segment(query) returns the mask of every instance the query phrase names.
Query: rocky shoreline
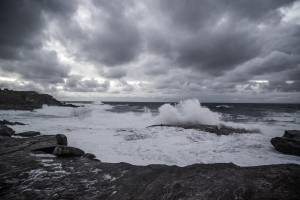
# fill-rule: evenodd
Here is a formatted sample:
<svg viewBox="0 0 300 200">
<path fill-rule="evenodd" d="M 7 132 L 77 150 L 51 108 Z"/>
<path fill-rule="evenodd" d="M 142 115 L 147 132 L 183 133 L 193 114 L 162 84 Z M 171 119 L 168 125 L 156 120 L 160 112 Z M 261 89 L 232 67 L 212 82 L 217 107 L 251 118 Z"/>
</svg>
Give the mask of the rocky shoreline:
<svg viewBox="0 0 300 200">
<path fill-rule="evenodd" d="M 208 164 L 197 164 L 184 167 L 161 165 L 135 166 L 127 163 L 105 163 L 95 159 L 93 155 L 75 148 L 75 152 L 67 144 L 67 138 L 63 135 L 41 135 L 25 137 L 13 136 L 0 136 L 0 199 L 78 199 L 82 200 L 87 199 L 123 199 L 150 199 L 156 200 L 163 199 L 187 199 L 191 200 L 198 199 L 299 199 L 300 193 L 298 189 L 300 182 L 300 166 L 293 164 L 274 165 L 250 167 L 240 167 L 230 163 Z M 65 152 L 74 152 L 69 154 Z"/>
</svg>

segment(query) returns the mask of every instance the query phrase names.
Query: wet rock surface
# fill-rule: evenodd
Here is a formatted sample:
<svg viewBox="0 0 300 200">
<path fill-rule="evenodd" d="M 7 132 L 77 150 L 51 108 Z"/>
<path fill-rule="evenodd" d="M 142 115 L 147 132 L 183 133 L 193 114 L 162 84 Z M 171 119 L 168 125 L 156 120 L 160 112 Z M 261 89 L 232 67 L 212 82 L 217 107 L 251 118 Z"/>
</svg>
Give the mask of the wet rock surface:
<svg viewBox="0 0 300 200">
<path fill-rule="evenodd" d="M 59 145 L 58 147 L 57 145 L 53 152 L 54 155 L 61 157 L 71 157 L 82 156 L 86 153 L 80 149 L 74 147 L 64 146 Z"/>
<path fill-rule="evenodd" d="M 27 137 L 32 137 L 40 135 L 42 133 L 35 131 L 25 131 L 27 132 L 23 132 L 16 134 L 16 136 Z"/>
<path fill-rule="evenodd" d="M 237 133 L 237 134 L 250 133 L 256 133 L 260 132 L 259 130 L 255 129 L 256 130 L 252 130 L 241 128 L 236 128 L 223 125 L 218 126 L 216 125 L 207 125 L 203 124 L 193 125 L 179 125 L 161 124 L 157 124 L 159 125 L 154 125 L 148 126 L 148 128 L 155 127 L 174 127 L 186 129 L 194 129 L 196 130 L 203 131 L 216 134 L 217 135 L 229 135 Z"/>
<path fill-rule="evenodd" d="M 280 153 L 295 155 L 300 156 L 300 131 L 298 130 L 286 130 L 283 136 L 281 137 L 276 137 L 271 139 L 271 143 L 277 151 L 282 152 Z"/>
<path fill-rule="evenodd" d="M 11 137 L 15 132 L 13 129 L 5 125 L 0 125 L 0 136 L 9 137 Z"/>
<path fill-rule="evenodd" d="M 299 140 L 300 142 L 300 130 L 286 130 L 284 133 L 283 137 L 292 139 L 297 140 Z"/>
<path fill-rule="evenodd" d="M 56 137 L 58 146 L 59 145 L 67 145 L 68 144 L 67 137 L 65 135 L 61 134 L 57 134 Z"/>
<path fill-rule="evenodd" d="M 26 125 L 24 123 L 18 122 L 12 122 L 5 120 L 0 120 L 0 125 L 12 125 L 10 126 L 17 125 Z"/>
<path fill-rule="evenodd" d="M 57 100 L 53 97 L 47 94 L 40 94 L 36 92 L 32 91 L 16 91 L 5 89 L 0 89 L 0 110 L 32 110 L 36 109 L 41 108 L 44 104 L 52 106 L 60 106 L 77 107 L 79 107 L 71 104 L 65 104 Z"/>
<path fill-rule="evenodd" d="M 300 193 L 298 187 L 300 183 L 300 166 L 292 164 L 284 165 L 275 165 L 251 167 L 240 167 L 233 164 L 197 164 L 183 167 L 160 165 L 136 166 L 125 163 L 102 163 L 95 159 L 91 159 L 87 156 L 73 157 L 57 157 L 50 152 L 57 147 L 57 140 L 56 136 L 41 135 L 36 137 L 22 138 L 4 137 L 0 138 L 0 199 L 12 199 L 16 200 L 23 199 L 37 200 L 48 199 L 78 199 L 82 200 L 105 199 L 126 200 L 143 199 L 150 200 L 205 199 L 299 199 Z"/>
</svg>

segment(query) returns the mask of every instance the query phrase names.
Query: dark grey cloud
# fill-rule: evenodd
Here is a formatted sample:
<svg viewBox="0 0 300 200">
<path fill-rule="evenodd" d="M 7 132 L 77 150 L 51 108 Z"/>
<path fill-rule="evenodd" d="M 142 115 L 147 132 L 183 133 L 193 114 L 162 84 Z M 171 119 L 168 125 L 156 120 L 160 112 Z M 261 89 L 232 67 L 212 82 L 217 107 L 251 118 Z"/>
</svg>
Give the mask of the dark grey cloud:
<svg viewBox="0 0 300 200">
<path fill-rule="evenodd" d="M 2 60 L 0 67 L 3 71 L 9 72 L 11 73 L 15 73 L 19 75 L 23 78 L 45 84 L 58 83 L 63 82 L 63 79 L 68 76 L 70 68 L 67 66 L 60 64 L 57 60 L 56 53 L 52 51 L 25 51 L 18 59 L 13 61 L 9 60 L 9 61 Z"/>
<path fill-rule="evenodd" d="M 62 1 L 55 0 L 53 1 L 44 0 L 40 1 L 16 0 L 5 0 L 0 2 L 0 23 L 1 27 L 0 36 L 0 70 L 4 72 L 14 73 L 17 74 L 23 78 L 45 84 L 62 82 L 63 78 L 67 76 L 70 68 L 67 66 L 60 63 L 55 52 L 47 50 L 43 48 L 43 43 L 46 37 L 43 32 L 48 22 L 46 16 L 51 14 L 56 17 L 65 16 L 75 10 L 73 4 L 67 4 Z"/>
<path fill-rule="evenodd" d="M 130 20 L 135 20 L 129 18 L 126 13 L 130 8 L 130 4 L 126 1 L 112 1 L 96 0 L 91 2 L 91 6 L 94 11 L 91 15 L 92 27 L 91 29 L 82 27 L 78 22 L 69 23 L 70 27 L 65 21 L 59 21 L 59 25 L 65 27 L 62 30 L 63 40 L 69 40 L 70 48 L 75 48 L 76 56 L 94 63 L 109 66 L 115 66 L 129 63 L 137 58 L 142 48 L 142 43 L 141 36 L 137 27 L 136 23 Z M 69 37 L 64 37 L 66 34 Z"/>
<path fill-rule="evenodd" d="M 0 2 L 0 77 L 14 75 L 26 82 L 23 86 L 48 91 L 55 91 L 56 86 L 67 92 L 95 92 L 134 93 L 138 96 L 147 94 L 189 96 L 213 95 L 215 93 L 233 96 L 248 94 L 287 93 L 299 93 L 300 61 L 300 24 L 285 18 L 285 14 L 300 2 L 295 0 L 242 0 L 238 1 L 222 0 L 187 0 L 143 1 L 131 0 L 121 1 L 89 0 L 85 1 L 33 0 L 5 0 Z M 47 44 L 56 42 L 63 47 L 47 48 Z M 62 56 L 62 51 L 68 52 Z"/>
<path fill-rule="evenodd" d="M 20 56 L 22 49 L 31 50 L 41 45 L 39 38 L 39 36 L 43 22 L 41 16 L 41 8 L 38 2 L 32 1 L 22 1 L 14 0 L 10 1 L 9 0 L 5 1 L 0 1 L 0 10 L 1 8 L 0 17 L 1 30 L 0 33 L 0 54 L 1 58 L 6 59 L 14 59 Z"/>
<path fill-rule="evenodd" d="M 168 19 L 166 28 L 172 30 L 167 37 L 159 38 L 165 35 L 160 33 L 161 29 L 153 31 L 152 35 L 157 35 L 149 37 L 149 43 L 148 47 L 160 54 L 164 54 L 172 59 L 180 67 L 191 67 L 203 72 L 214 75 L 222 75 L 224 71 L 230 70 L 247 61 L 260 55 L 261 51 L 265 50 L 264 45 L 275 45 L 270 51 L 277 49 L 283 49 L 287 46 L 276 47 L 277 42 L 266 37 L 279 37 L 283 43 L 288 43 L 291 38 L 284 37 L 285 32 L 282 30 L 277 30 L 273 36 L 271 32 L 266 33 L 259 30 L 258 24 L 269 23 L 273 20 L 275 24 L 272 28 L 276 29 L 277 24 L 282 20 L 279 8 L 283 6 L 291 6 L 293 1 L 205 1 L 187 0 L 185 1 L 161 1 L 159 5 L 162 15 Z M 156 42 L 161 40 L 170 41 L 160 43 Z M 286 29 L 291 29 L 295 27 L 289 27 Z M 295 35 L 296 30 L 291 34 Z M 274 17 L 275 13 L 277 17 Z"/>
<path fill-rule="evenodd" d="M 104 69 L 101 73 L 101 75 L 107 78 L 112 79 L 119 79 L 125 76 L 126 76 L 126 70 L 122 68 L 108 68 Z"/>
<path fill-rule="evenodd" d="M 78 76 L 72 75 L 74 76 L 70 76 L 66 81 L 65 88 L 67 91 L 76 92 L 104 92 L 108 90 L 110 86 L 110 82 L 109 81 L 105 81 L 102 83 L 94 79 L 84 80 L 82 76 Z"/>
</svg>

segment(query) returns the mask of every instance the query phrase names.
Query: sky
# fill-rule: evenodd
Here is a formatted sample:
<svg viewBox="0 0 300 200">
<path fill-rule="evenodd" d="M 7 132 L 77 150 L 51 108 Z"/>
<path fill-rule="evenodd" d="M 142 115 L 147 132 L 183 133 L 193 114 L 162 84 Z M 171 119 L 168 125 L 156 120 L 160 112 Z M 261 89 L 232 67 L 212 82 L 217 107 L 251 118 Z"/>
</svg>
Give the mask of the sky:
<svg viewBox="0 0 300 200">
<path fill-rule="evenodd" d="M 168 0 L 42 0 L 0 0 L 0 88 L 7 88 L 17 90 L 33 90 L 44 93 L 49 93 L 62 100 L 110 100 L 165 101 L 197 98 L 204 102 L 231 102 L 300 103 L 300 1 L 290 0 Z"/>
</svg>

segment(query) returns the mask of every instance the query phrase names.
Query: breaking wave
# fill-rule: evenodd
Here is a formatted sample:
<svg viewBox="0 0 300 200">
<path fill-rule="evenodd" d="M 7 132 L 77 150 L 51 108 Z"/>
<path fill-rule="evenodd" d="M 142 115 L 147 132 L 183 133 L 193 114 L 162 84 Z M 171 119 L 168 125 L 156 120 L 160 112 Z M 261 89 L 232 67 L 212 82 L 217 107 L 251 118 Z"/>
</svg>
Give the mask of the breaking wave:
<svg viewBox="0 0 300 200">
<path fill-rule="evenodd" d="M 207 108 L 202 106 L 201 105 L 198 99 L 189 99 L 180 102 L 177 104 L 173 106 L 169 104 L 166 104 L 162 105 L 159 109 L 159 113 L 156 120 L 156 123 L 165 124 L 175 125 L 192 124 L 202 124 L 217 125 L 221 123 L 221 116 L 219 113 L 213 112 Z"/>
</svg>

